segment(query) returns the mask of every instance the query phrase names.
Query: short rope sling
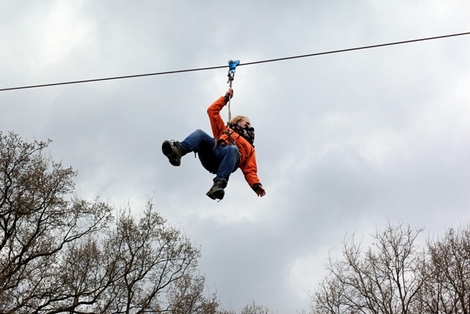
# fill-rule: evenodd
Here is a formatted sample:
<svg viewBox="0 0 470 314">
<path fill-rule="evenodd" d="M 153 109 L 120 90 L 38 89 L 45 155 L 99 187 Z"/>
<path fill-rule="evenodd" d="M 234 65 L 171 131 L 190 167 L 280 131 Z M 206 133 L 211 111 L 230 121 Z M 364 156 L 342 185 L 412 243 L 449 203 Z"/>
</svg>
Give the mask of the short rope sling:
<svg viewBox="0 0 470 314">
<path fill-rule="evenodd" d="M 227 83 L 229 83 L 229 88 L 232 88 L 232 83 L 234 79 L 236 70 L 236 66 L 239 65 L 240 61 L 238 60 L 229 60 L 228 62 L 229 68 L 227 76 L 228 76 L 228 80 Z M 230 122 L 231 120 L 231 108 L 230 110 L 231 97 L 229 97 L 227 105 L 228 107 L 228 121 L 226 122 Z"/>
<path fill-rule="evenodd" d="M 227 76 L 228 76 L 228 79 L 227 83 L 229 83 L 229 88 L 232 88 L 232 83 L 234 79 L 236 70 L 236 66 L 239 65 L 240 61 L 238 60 L 229 60 L 228 62 L 229 68 Z M 228 112 L 228 116 L 227 127 L 225 132 L 227 135 L 231 145 L 235 145 L 235 142 L 231 136 L 230 131 L 230 127 L 229 127 L 231 119 L 231 110 L 230 106 L 231 102 L 231 98 L 229 95 L 227 104 Z"/>
</svg>

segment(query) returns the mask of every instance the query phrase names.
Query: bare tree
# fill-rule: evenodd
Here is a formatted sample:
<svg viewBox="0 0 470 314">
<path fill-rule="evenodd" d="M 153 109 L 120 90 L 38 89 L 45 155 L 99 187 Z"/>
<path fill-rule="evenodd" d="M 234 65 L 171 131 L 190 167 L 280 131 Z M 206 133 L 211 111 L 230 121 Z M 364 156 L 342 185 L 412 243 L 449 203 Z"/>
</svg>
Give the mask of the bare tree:
<svg viewBox="0 0 470 314">
<path fill-rule="evenodd" d="M 137 225 L 130 213 L 122 213 L 118 221 L 116 230 L 110 232 L 104 246 L 107 257 L 106 264 L 115 266 L 117 274 L 122 274 L 113 284 L 104 305 L 112 301 L 112 313 L 132 313 L 142 311 L 159 312 L 163 311 L 170 312 L 175 307 L 179 307 L 173 302 L 178 302 L 178 299 L 172 301 L 167 294 L 171 288 L 180 287 L 183 292 L 186 287 L 186 293 L 181 292 L 178 298 L 184 298 L 195 292 L 188 287 L 203 285 L 203 280 L 194 276 L 198 259 L 200 255 L 199 251 L 191 245 L 190 241 L 177 230 L 166 226 L 166 222 L 158 213 L 153 210 L 153 206 L 149 203 L 143 217 Z M 185 308 L 186 313 L 192 313 L 196 300 Z M 196 299 L 201 301 L 202 291 L 196 290 Z"/>
<path fill-rule="evenodd" d="M 373 237 L 374 241 L 372 245 L 368 250 L 364 251 L 361 243 L 357 244 L 354 240 L 354 235 L 343 242 L 343 260 L 335 260 L 331 258 L 327 267 L 329 275 L 321 281 L 312 298 L 312 312 L 317 313 L 384 313 L 388 314 L 405 313 L 416 313 L 417 305 L 414 301 L 419 299 L 421 289 L 423 285 L 424 279 L 419 271 L 424 262 L 424 253 L 419 251 L 415 241 L 421 230 L 413 230 L 408 226 L 403 225 L 393 226 L 389 224 L 384 231 L 377 230 Z"/>
<path fill-rule="evenodd" d="M 257 304 L 253 300 L 251 304 L 248 304 L 242 309 L 241 314 L 270 314 L 274 313 L 267 307 L 259 304 Z"/>
<path fill-rule="evenodd" d="M 204 277 L 197 274 L 197 263 L 200 253 L 180 231 L 167 225 L 166 220 L 154 210 L 150 201 L 138 222 L 132 215 L 130 208 L 121 211 L 114 220 L 111 215 L 112 208 L 100 201 L 88 202 L 73 196 L 74 186 L 72 179 L 77 174 L 70 168 L 65 168 L 45 157 L 43 151 L 49 143 L 41 142 L 26 143 L 13 133 L 6 135 L 0 135 L 0 313 L 11 313 L 199 313 L 230 314 L 218 309 L 219 304 L 216 294 L 204 297 Z"/>
<path fill-rule="evenodd" d="M 427 270 L 430 275 L 429 280 L 426 285 L 426 298 L 424 298 L 426 306 L 426 311 L 430 313 L 455 313 L 470 314 L 470 227 L 468 226 L 457 231 L 451 228 L 447 231 L 443 238 L 428 242 L 429 265 Z"/>
<path fill-rule="evenodd" d="M 57 278 L 58 284 L 64 291 L 56 297 L 49 299 L 48 304 L 42 307 L 43 312 L 47 309 L 49 314 L 57 310 L 78 313 L 217 313 L 219 304 L 215 295 L 207 299 L 203 294 L 205 277 L 196 275 L 196 267 L 200 252 L 192 246 L 188 239 L 177 230 L 166 225 L 166 221 L 153 209 L 153 205 L 149 202 L 139 222 L 132 216 L 129 209 L 120 212 L 115 228 L 108 230 L 106 235 L 98 243 L 97 239 L 88 238 L 77 246 L 70 246 L 60 267 L 61 275 Z"/>
<path fill-rule="evenodd" d="M 57 260 L 65 246 L 104 228 L 110 217 L 110 208 L 102 202 L 87 202 L 71 196 L 74 186 L 72 179 L 77 174 L 70 168 L 65 168 L 42 155 L 49 142 L 25 143 L 18 135 L 11 133 L 4 135 L 0 132 L 0 312 L 5 313 L 31 313 L 46 300 L 51 293 L 49 285 L 57 274 Z"/>
<path fill-rule="evenodd" d="M 203 314 L 236 314 L 232 311 L 228 311 L 219 309 L 219 300 L 216 293 L 212 293 L 209 297 L 204 297 L 203 294 L 204 284 L 205 280 L 203 276 L 186 276 L 181 280 L 177 281 L 170 290 L 169 297 L 170 295 L 170 303 L 172 304 L 171 313 L 178 314 L 188 313 Z"/>
</svg>

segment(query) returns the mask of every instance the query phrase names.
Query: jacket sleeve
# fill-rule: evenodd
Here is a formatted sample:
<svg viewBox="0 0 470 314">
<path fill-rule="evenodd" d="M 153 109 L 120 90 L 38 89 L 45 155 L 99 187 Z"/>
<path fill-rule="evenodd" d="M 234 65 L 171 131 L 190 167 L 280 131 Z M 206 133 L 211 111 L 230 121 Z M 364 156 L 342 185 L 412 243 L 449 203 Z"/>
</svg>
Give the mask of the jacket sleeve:
<svg viewBox="0 0 470 314">
<path fill-rule="evenodd" d="M 253 149 L 252 153 L 248 156 L 246 160 L 240 168 L 242 171 L 244 175 L 245 179 L 252 189 L 254 189 L 256 184 L 260 184 L 260 181 L 257 174 L 257 166 L 255 150 Z"/>
<path fill-rule="evenodd" d="M 227 100 L 224 96 L 221 96 L 213 103 L 208 107 L 207 111 L 210 121 L 213 134 L 214 138 L 219 136 L 225 129 L 225 124 L 220 114 L 220 112 L 226 104 Z"/>
</svg>

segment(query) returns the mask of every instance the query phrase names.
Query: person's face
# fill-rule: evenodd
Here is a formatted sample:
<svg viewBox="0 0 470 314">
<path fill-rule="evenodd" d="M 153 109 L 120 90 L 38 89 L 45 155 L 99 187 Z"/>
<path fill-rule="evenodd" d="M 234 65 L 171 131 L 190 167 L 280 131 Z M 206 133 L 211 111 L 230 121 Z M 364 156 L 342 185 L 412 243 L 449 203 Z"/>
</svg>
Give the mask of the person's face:
<svg viewBox="0 0 470 314">
<path fill-rule="evenodd" d="M 248 128 L 252 127 L 251 124 L 250 120 L 248 118 L 244 118 L 238 122 L 238 125 L 243 128 L 248 127 Z"/>
</svg>

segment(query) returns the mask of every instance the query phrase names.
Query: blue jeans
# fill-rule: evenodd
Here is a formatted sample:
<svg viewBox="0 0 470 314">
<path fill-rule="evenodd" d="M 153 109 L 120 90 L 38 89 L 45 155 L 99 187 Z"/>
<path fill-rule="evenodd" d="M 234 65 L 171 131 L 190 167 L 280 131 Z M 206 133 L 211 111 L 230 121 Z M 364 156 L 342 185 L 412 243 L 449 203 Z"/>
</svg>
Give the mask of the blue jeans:
<svg viewBox="0 0 470 314">
<path fill-rule="evenodd" d="M 192 133 L 181 142 L 180 143 L 183 155 L 184 155 L 190 152 L 197 152 L 202 165 L 205 169 L 214 174 L 217 174 L 214 180 L 225 179 L 228 181 L 230 174 L 238 169 L 239 161 L 239 151 L 237 145 L 227 145 L 217 144 L 212 136 L 199 129 Z"/>
</svg>

